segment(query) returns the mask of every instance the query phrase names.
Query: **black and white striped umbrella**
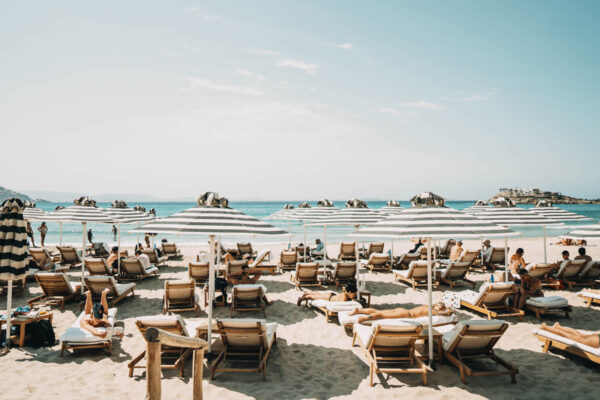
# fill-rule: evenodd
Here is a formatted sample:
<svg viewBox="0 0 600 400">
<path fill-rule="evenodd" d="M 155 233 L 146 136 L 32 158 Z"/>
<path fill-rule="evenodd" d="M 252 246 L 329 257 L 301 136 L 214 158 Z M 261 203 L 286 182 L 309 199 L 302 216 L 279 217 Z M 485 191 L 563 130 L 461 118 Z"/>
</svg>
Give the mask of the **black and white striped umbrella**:
<svg viewBox="0 0 600 400">
<path fill-rule="evenodd" d="M 378 211 L 383 214 L 386 215 L 394 215 L 399 213 L 404 210 L 404 208 L 399 206 L 391 206 L 387 205 L 389 206 L 385 206 L 377 210 Z"/>
<path fill-rule="evenodd" d="M 156 220 L 156 216 L 146 212 L 127 207 L 128 208 L 118 208 L 112 207 L 104 209 L 104 210 L 108 215 L 115 219 L 115 222 L 127 224 L 130 223 L 137 223 L 148 222 Z"/>
<path fill-rule="evenodd" d="M 539 226 L 562 225 L 560 221 L 545 216 L 519 207 L 485 207 L 485 210 L 474 210 L 470 207 L 469 209 L 465 209 L 465 212 L 471 213 L 481 219 L 498 225 L 507 226 Z"/>
<path fill-rule="evenodd" d="M 566 234 L 560 237 L 567 238 L 577 240 L 596 240 L 600 239 L 600 224 L 589 225 L 580 227 L 571 231 Z"/>
<path fill-rule="evenodd" d="M 471 214 L 475 214 L 488 210 L 492 209 L 492 207 L 487 205 L 483 206 L 477 205 L 473 205 L 462 210 L 460 211 Z"/>
<path fill-rule="evenodd" d="M 32 221 L 43 221 L 47 219 L 48 215 L 48 213 L 38 208 L 32 207 L 25 207 L 23 211 L 23 216 L 25 220 Z"/>
<path fill-rule="evenodd" d="M 528 209 L 536 213 L 557 221 L 590 221 L 594 219 L 572 212 L 568 211 L 562 208 L 553 206 L 544 206 L 542 207 L 535 207 Z"/>
<path fill-rule="evenodd" d="M 319 206 L 308 208 L 299 208 L 288 214 L 287 218 L 292 220 L 307 221 L 313 221 L 324 217 L 329 216 L 339 211 L 339 208 L 332 206 L 325 206 L 327 207 Z"/>
<path fill-rule="evenodd" d="M 357 226 L 375 223 L 384 219 L 386 216 L 378 211 L 369 208 L 345 207 L 347 208 L 336 210 L 335 212 L 313 219 L 311 225 L 350 225 Z"/>
</svg>

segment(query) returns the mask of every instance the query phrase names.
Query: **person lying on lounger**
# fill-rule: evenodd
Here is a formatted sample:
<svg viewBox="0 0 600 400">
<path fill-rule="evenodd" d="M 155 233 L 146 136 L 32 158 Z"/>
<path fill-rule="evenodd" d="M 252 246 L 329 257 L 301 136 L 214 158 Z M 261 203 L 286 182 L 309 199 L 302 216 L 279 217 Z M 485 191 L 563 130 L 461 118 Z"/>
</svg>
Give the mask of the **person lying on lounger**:
<svg viewBox="0 0 600 400">
<path fill-rule="evenodd" d="M 309 300 L 326 300 L 332 302 L 342 302 L 351 301 L 355 299 L 357 294 L 357 287 L 355 282 L 349 282 L 345 287 L 345 291 L 341 293 L 337 293 L 326 291 L 304 291 L 303 295 L 297 299 L 297 306 L 301 306 L 301 305 L 304 300 L 307 304 Z"/>
<path fill-rule="evenodd" d="M 548 326 L 544 323 L 542 323 L 541 328 L 542 329 L 557 335 L 594 348 L 600 348 L 600 332 L 595 333 L 591 334 L 585 334 L 571 328 L 561 326 L 557 321 L 552 327 Z"/>
<path fill-rule="evenodd" d="M 234 261 L 236 260 L 234 256 L 228 252 L 223 256 L 223 258 L 225 262 Z M 247 261 L 247 264 L 252 264 L 254 260 L 250 257 L 250 254 L 244 254 L 242 258 L 242 260 Z"/>
<path fill-rule="evenodd" d="M 575 245 L 575 241 L 571 239 L 567 238 L 562 238 L 561 240 L 553 244 L 567 246 L 570 246 Z"/>
<path fill-rule="evenodd" d="M 414 318 L 423 317 L 428 315 L 428 305 L 416 306 L 412 309 L 407 309 L 399 307 L 397 308 L 386 310 L 378 310 L 371 308 L 355 309 L 348 315 L 365 315 L 358 318 L 358 322 L 361 323 L 368 320 L 374 320 L 398 318 Z M 455 312 L 448 308 L 441 302 L 432 305 L 432 315 L 447 316 L 452 314 Z"/>
<path fill-rule="evenodd" d="M 243 265 L 241 271 L 236 273 L 228 274 L 227 277 L 227 282 L 233 286 L 241 284 L 256 284 L 260 278 L 262 274 L 262 270 L 258 270 L 250 271 L 249 265 Z M 263 295 L 263 300 L 266 305 L 272 305 L 274 302 L 267 299 L 266 295 Z"/>
<path fill-rule="evenodd" d="M 82 329 L 86 330 L 96 336 L 103 338 L 107 336 L 108 332 L 106 328 L 112 328 L 113 326 L 108 319 L 108 308 L 107 296 L 110 291 L 111 290 L 107 288 L 103 290 L 100 303 L 92 303 L 90 290 L 86 292 L 85 315 L 80 321 L 80 325 Z M 124 336 L 122 330 L 120 333 L 115 333 L 120 337 Z"/>
</svg>

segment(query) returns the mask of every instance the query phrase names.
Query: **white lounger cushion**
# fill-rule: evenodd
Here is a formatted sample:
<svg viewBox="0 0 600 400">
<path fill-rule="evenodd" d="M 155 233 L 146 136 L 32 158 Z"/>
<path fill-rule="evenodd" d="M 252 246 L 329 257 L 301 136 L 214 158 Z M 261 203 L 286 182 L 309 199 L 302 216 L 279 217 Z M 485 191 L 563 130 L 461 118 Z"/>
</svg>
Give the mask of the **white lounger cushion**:
<svg viewBox="0 0 600 400">
<path fill-rule="evenodd" d="M 234 288 L 236 288 L 239 290 L 253 290 L 259 288 L 259 287 L 262 288 L 263 294 L 266 294 L 267 290 L 266 286 L 262 284 L 239 284 L 234 286 Z"/>
<path fill-rule="evenodd" d="M 270 252 L 270 250 L 268 249 L 264 249 L 258 253 L 256 258 L 253 263 L 248 266 L 251 268 L 256 267 L 261 263 L 263 262 L 266 257 Z"/>
<path fill-rule="evenodd" d="M 553 307 L 559 307 L 568 306 L 568 300 L 563 297 L 554 295 L 556 296 L 543 297 L 539 297 L 531 298 L 526 301 L 526 304 L 531 305 L 537 307 L 544 307 L 548 308 Z"/>
<path fill-rule="evenodd" d="M 381 326 L 381 330 L 388 332 L 412 332 L 422 325 L 410 320 L 382 320 L 380 321 L 376 321 L 370 326 L 359 324 L 355 324 L 353 327 L 354 331 L 357 335 L 364 346 L 368 347 L 373 338 L 373 334 L 377 327 L 377 326 Z M 381 341 L 386 345 L 390 345 L 395 344 L 399 346 L 405 345 L 410 339 L 408 338 L 402 338 L 394 339 L 388 338 Z M 391 343 L 396 342 L 398 343 Z"/>
<path fill-rule="evenodd" d="M 255 327 L 256 323 L 260 323 L 262 328 L 265 332 L 267 341 L 269 348 L 273 343 L 273 342 L 278 325 L 277 323 L 268 323 L 263 319 L 255 319 L 246 318 L 242 319 L 220 319 L 219 321 L 223 322 L 229 328 L 240 328 Z"/>
<path fill-rule="evenodd" d="M 569 339 L 562 336 L 557 335 L 545 330 L 541 329 L 534 329 L 532 333 L 542 336 L 542 337 L 566 344 L 597 356 L 600 356 L 600 348 L 594 348 Z M 581 333 L 585 333 L 589 334 L 590 332 L 580 331 Z"/>
<path fill-rule="evenodd" d="M 583 269 L 580 274 L 580 277 L 583 277 L 591 279 L 600 277 L 600 261 L 590 261 Z M 594 271 L 588 276 L 586 276 L 592 269 L 593 267 Z"/>
<path fill-rule="evenodd" d="M 330 311 L 335 312 L 339 312 L 344 311 L 348 312 L 352 311 L 356 308 L 362 309 L 362 305 L 356 301 L 336 302 L 331 302 L 327 300 L 318 299 L 316 300 L 310 300 L 308 303 L 310 306 L 318 308 L 325 308 Z"/>
<path fill-rule="evenodd" d="M 514 282 L 501 282 L 489 283 L 490 282 L 483 284 L 480 288 L 479 293 L 471 290 L 465 290 L 457 293 L 458 296 L 464 301 L 476 306 L 483 296 L 485 292 L 489 286 L 493 286 L 495 288 L 504 288 L 508 289 L 514 286 Z"/>
<path fill-rule="evenodd" d="M 459 322 L 454 328 L 442 334 L 443 348 L 447 351 L 454 346 L 456 341 L 460 339 L 460 333 L 464 327 L 468 325 L 472 331 L 481 330 L 498 329 L 507 323 L 502 320 L 470 320 Z M 476 349 L 485 347 L 492 337 L 481 336 L 483 337 L 480 337 L 462 341 L 459 348 L 464 349 Z"/>
<path fill-rule="evenodd" d="M 76 320 L 66 331 L 60 338 L 60 342 L 67 342 L 70 344 L 80 344 L 100 343 L 112 339 L 109 337 L 101 338 L 92 334 L 88 331 L 81 328 L 80 321 L 85 315 L 83 311 Z M 108 319 L 111 324 L 114 325 L 117 312 L 117 308 L 110 308 L 108 311 Z"/>
<path fill-rule="evenodd" d="M 578 293 L 581 297 L 582 296 L 590 298 L 599 299 L 600 301 L 600 293 L 590 292 L 591 291 L 582 290 L 582 291 Z"/>
<path fill-rule="evenodd" d="M 365 315 L 354 315 L 350 316 L 350 311 L 340 311 L 338 314 L 338 320 L 340 325 L 349 326 L 358 323 L 358 318 Z M 411 318 L 402 318 L 379 320 L 373 321 L 369 320 L 362 323 L 362 325 L 372 325 L 373 322 L 384 321 L 408 321 L 415 322 L 424 326 L 424 327 L 428 327 L 428 318 L 426 315 L 425 317 Z M 457 322 L 457 316 L 454 314 L 447 316 L 432 316 L 432 320 L 433 326 L 436 326 L 454 323 Z"/>
<path fill-rule="evenodd" d="M 141 322 L 145 325 L 159 325 L 162 323 L 174 324 L 178 320 L 183 327 L 186 334 L 190 337 L 196 337 L 196 328 L 203 323 L 206 325 L 207 323 L 206 319 L 199 321 L 190 320 L 186 321 L 179 315 L 156 315 L 154 316 L 145 316 L 136 318 L 136 320 Z M 216 325 L 214 325 L 214 329 L 217 330 Z"/>
</svg>

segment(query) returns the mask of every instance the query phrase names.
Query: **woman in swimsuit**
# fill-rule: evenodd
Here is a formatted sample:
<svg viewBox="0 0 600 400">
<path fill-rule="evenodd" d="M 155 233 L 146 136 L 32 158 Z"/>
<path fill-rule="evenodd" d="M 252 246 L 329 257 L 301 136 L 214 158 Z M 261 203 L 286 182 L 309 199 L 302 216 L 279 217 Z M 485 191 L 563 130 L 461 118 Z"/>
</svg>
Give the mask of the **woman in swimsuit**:
<svg viewBox="0 0 600 400">
<path fill-rule="evenodd" d="M 358 322 L 361 323 L 368 320 L 374 320 L 398 318 L 414 318 L 423 317 L 428 315 L 428 305 L 416 306 L 412 309 L 398 308 L 387 310 L 378 310 L 371 308 L 358 309 L 358 307 L 348 315 L 365 315 L 358 318 Z M 443 303 L 439 302 L 432 306 L 432 315 L 440 315 L 447 316 L 453 314 L 454 311 L 445 307 Z"/>
<path fill-rule="evenodd" d="M 326 300 L 332 302 L 343 302 L 355 300 L 357 292 L 357 288 L 356 283 L 350 281 L 345 287 L 345 291 L 341 293 L 328 292 L 322 291 L 318 292 L 312 291 L 305 291 L 302 296 L 298 298 L 297 305 L 300 306 L 303 301 L 314 300 Z"/>
<path fill-rule="evenodd" d="M 577 342 L 594 348 L 600 348 L 600 333 L 589 334 L 585 334 L 571 328 L 561 326 L 557 321 L 552 327 L 548 326 L 542 322 L 541 329 Z"/>
</svg>

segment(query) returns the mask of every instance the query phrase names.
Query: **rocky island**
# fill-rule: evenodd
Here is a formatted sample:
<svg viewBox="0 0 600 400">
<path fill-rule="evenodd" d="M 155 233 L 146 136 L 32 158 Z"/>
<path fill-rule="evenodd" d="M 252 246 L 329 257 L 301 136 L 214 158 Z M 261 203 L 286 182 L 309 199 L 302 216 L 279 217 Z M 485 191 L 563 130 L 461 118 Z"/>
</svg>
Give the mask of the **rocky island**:
<svg viewBox="0 0 600 400">
<path fill-rule="evenodd" d="M 545 200 L 550 203 L 555 204 L 600 204 L 600 199 L 585 199 L 577 198 L 565 195 L 559 192 L 544 191 L 538 188 L 527 189 L 519 188 L 500 188 L 498 193 L 490 198 L 489 202 L 498 197 L 504 197 L 509 199 L 518 204 L 537 204 L 540 200 Z"/>
</svg>

